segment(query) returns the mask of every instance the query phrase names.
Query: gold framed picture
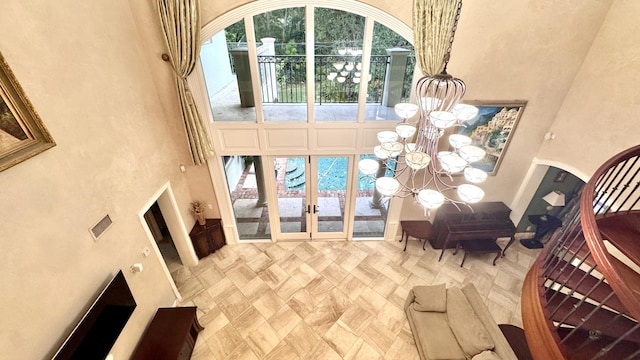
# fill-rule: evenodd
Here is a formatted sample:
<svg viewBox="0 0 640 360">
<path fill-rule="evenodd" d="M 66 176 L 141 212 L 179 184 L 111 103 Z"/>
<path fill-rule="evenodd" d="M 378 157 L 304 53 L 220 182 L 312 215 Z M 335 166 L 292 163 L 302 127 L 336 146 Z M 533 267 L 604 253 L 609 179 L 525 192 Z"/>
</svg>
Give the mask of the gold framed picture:
<svg viewBox="0 0 640 360">
<path fill-rule="evenodd" d="M 481 148 L 487 152 L 485 158 L 472 164 L 473 167 L 486 171 L 489 175 L 495 175 L 497 171 L 518 123 L 521 117 L 527 102 L 522 100 L 517 100 L 513 101 L 465 101 L 464 103 L 476 106 L 479 111 L 478 115 L 472 119 L 465 122 L 459 127 L 457 133 L 468 136 L 472 139 L 472 144 Z"/>
<path fill-rule="evenodd" d="M 0 172 L 7 169 L 54 146 L 55 142 L 49 133 L 21 87 L 1 53 L 0 54 Z"/>
</svg>

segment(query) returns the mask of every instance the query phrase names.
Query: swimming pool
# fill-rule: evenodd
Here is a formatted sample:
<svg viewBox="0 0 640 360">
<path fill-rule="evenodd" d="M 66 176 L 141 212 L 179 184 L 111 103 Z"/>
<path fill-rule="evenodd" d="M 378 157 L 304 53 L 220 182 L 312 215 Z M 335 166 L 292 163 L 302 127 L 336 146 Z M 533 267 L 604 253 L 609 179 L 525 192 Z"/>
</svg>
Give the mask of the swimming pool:
<svg viewBox="0 0 640 360">
<path fill-rule="evenodd" d="M 344 190 L 346 187 L 346 178 L 348 162 L 348 157 L 318 157 L 318 190 Z M 285 177 L 285 188 L 288 190 L 299 190 L 304 188 L 304 173 L 305 157 L 290 157 L 287 162 L 287 173 Z M 373 179 L 363 177 L 362 173 L 358 173 L 359 178 L 358 183 L 358 190 L 373 190 L 375 186 Z M 376 159 L 375 155 L 362 155 L 360 159 L 369 158 Z M 387 169 L 387 176 L 391 176 L 391 172 Z"/>
</svg>

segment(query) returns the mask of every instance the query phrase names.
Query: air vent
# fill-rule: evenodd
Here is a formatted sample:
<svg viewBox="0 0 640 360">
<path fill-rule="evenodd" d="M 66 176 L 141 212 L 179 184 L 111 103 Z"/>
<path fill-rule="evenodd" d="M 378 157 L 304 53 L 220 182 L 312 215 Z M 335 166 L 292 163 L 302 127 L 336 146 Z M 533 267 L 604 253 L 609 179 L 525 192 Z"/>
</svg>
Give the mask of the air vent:
<svg viewBox="0 0 640 360">
<path fill-rule="evenodd" d="M 112 221 L 109 215 L 107 214 L 95 225 L 90 229 L 90 232 L 94 240 L 98 240 L 101 235 L 112 225 Z"/>
</svg>

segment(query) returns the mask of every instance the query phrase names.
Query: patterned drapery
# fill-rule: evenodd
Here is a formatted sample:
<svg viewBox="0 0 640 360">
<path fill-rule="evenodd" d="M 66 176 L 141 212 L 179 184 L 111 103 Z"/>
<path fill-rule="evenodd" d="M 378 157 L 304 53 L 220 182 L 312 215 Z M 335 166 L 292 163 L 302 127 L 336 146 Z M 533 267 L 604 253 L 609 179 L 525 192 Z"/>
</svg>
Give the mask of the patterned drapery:
<svg viewBox="0 0 640 360">
<path fill-rule="evenodd" d="M 199 0 L 157 0 L 157 6 L 166 45 L 168 49 L 169 61 L 175 73 L 179 102 L 193 161 L 197 165 L 204 164 L 209 157 L 213 155 L 213 147 L 188 86 L 187 78 L 193 71 L 199 54 L 200 22 L 200 7 Z"/>
<path fill-rule="evenodd" d="M 452 34 L 456 25 L 462 0 L 414 0 L 413 16 L 414 46 L 418 65 L 424 76 L 430 76 L 437 75 L 443 71 L 448 60 L 452 39 Z"/>
</svg>

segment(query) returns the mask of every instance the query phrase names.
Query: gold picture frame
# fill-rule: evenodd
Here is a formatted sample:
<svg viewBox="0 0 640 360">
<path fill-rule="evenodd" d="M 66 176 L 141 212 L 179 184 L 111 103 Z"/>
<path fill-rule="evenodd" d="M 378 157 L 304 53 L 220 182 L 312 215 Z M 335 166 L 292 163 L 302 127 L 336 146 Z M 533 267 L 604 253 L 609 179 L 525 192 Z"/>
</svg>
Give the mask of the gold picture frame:
<svg viewBox="0 0 640 360">
<path fill-rule="evenodd" d="M 472 167 L 478 168 L 486 172 L 490 175 L 496 175 L 502 160 L 526 106 L 527 100 L 514 100 L 512 101 L 466 101 L 463 103 L 475 106 L 479 109 L 478 115 L 472 119 L 463 123 L 458 129 L 456 133 L 468 136 L 472 139 L 472 144 L 481 148 L 486 151 L 485 157 L 480 161 L 473 163 Z"/>
<path fill-rule="evenodd" d="M 0 171 L 5 170 L 54 146 L 55 142 L 27 97 L 1 53 L 0 54 Z"/>
</svg>

